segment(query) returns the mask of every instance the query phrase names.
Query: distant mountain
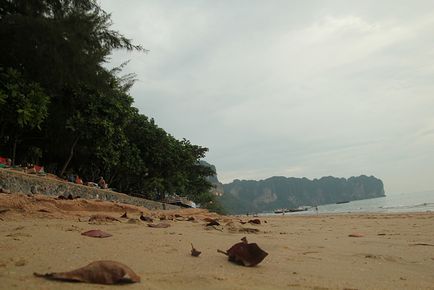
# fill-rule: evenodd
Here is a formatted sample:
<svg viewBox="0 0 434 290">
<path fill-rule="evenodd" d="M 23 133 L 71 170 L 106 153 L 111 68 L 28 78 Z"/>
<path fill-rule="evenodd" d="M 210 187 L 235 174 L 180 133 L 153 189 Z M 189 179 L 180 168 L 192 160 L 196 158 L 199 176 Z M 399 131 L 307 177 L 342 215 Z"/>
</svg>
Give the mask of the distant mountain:
<svg viewBox="0 0 434 290">
<path fill-rule="evenodd" d="M 375 177 L 362 175 L 363 176 L 347 178 L 323 177 L 319 179 L 310 180 L 306 178 L 273 177 L 263 180 L 258 181 L 252 180 L 234 180 L 232 183 L 223 185 L 224 194 L 219 199 L 223 206 L 227 212 L 233 214 L 261 212 L 270 212 L 280 208 L 295 208 L 299 206 L 312 206 L 340 202 L 373 198 L 378 197 L 385 196 L 383 182 Z"/>
</svg>

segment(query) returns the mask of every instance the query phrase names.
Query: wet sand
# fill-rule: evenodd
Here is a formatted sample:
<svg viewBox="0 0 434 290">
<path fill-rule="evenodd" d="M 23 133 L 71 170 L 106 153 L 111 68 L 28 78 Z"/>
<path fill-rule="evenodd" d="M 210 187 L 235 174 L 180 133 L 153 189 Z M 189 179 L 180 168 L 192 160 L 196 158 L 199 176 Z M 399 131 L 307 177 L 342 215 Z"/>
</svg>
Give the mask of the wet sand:
<svg viewBox="0 0 434 290">
<path fill-rule="evenodd" d="M 105 202 L 75 200 L 71 201 L 58 201 L 45 197 L 30 197 L 0 194 L 0 208 L 10 209 L 0 214 L 0 289 L 215 289 L 434 289 L 434 213 L 380 214 L 359 214 L 259 217 L 261 225 L 242 224 L 238 221 L 247 221 L 253 217 L 220 217 L 202 210 L 185 210 L 152 212 L 137 207 Z M 114 260 L 128 265 L 142 278 L 140 283 L 117 286 L 49 281 L 33 276 L 33 272 L 45 273 L 71 270 L 97 260 Z M 254 242 L 270 254 L 256 267 L 244 267 L 230 263 L 224 255 L 217 253 L 217 249 L 226 250 L 245 236 L 250 242 Z M 137 218 L 142 210 L 148 215 L 157 218 L 161 216 L 168 218 L 169 228 L 151 228 Z M 122 219 L 118 222 L 88 223 L 89 216 L 96 213 L 109 215 L 118 218 L 125 210 L 134 221 Z M 112 237 L 101 239 L 85 237 L 81 233 L 91 229 L 98 229 L 111 233 Z M 206 227 L 205 217 L 218 217 L 222 226 Z M 190 255 L 191 243 L 203 253 L 197 258 Z M 196 221 L 187 221 L 188 217 L 194 217 Z M 349 237 L 358 233 L 363 237 Z"/>
</svg>

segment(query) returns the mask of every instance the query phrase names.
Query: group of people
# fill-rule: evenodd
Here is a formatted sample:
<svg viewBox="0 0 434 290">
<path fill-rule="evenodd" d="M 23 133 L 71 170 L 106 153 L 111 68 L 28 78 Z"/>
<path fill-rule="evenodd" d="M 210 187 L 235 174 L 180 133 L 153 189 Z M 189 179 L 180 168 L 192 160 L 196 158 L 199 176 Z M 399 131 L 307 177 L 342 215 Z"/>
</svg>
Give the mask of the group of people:
<svg viewBox="0 0 434 290">
<path fill-rule="evenodd" d="M 70 182 L 72 182 L 76 184 L 92 186 L 93 187 L 98 187 L 102 189 L 108 189 L 108 185 L 102 176 L 100 177 L 97 183 L 91 182 L 83 182 L 82 178 L 78 175 L 69 174 L 66 179 Z"/>
</svg>

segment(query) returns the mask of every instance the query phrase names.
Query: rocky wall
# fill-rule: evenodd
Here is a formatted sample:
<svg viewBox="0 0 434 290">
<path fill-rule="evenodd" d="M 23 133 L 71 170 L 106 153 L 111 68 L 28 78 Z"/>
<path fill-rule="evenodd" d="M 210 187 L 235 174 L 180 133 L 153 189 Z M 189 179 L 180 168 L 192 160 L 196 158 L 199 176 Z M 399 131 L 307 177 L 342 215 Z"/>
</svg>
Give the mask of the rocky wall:
<svg viewBox="0 0 434 290">
<path fill-rule="evenodd" d="M 109 190 L 105 190 L 72 183 L 42 176 L 39 176 L 9 169 L 4 169 L 0 168 L 0 191 L 7 192 L 29 195 L 30 194 L 42 194 L 56 197 L 62 195 L 66 197 L 70 194 L 73 196 L 80 196 L 81 198 L 114 201 L 140 206 L 150 209 L 175 209 L 180 207 L 171 205 L 140 198 L 127 195 Z"/>
</svg>

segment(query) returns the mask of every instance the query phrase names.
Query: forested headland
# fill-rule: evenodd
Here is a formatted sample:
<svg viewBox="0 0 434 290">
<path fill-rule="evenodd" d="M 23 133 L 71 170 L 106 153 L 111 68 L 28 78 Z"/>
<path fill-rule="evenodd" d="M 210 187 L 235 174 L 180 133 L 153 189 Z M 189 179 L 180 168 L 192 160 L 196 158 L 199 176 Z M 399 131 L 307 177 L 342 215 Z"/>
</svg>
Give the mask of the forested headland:
<svg viewBox="0 0 434 290">
<path fill-rule="evenodd" d="M 0 119 L 0 155 L 9 156 L 14 164 L 31 163 L 44 165 L 46 171 L 62 176 L 70 172 L 80 175 L 84 180 L 94 181 L 100 176 L 104 176 L 110 186 L 125 193 L 139 195 L 151 199 L 159 199 L 170 192 L 185 196 L 207 207 L 216 209 L 217 205 L 213 195 L 209 193 L 210 183 L 204 178 L 214 174 L 212 168 L 200 164 L 199 160 L 204 158 L 208 149 L 191 143 L 188 139 L 178 140 L 157 125 L 154 120 L 142 114 L 133 105 L 134 98 L 128 93 L 135 80 L 135 75 L 121 73 L 123 66 L 108 69 L 109 56 L 116 49 L 134 50 L 147 53 L 146 49 L 111 28 L 112 24 L 110 14 L 102 10 L 95 0 L 42 0 L 38 1 L 6 0 L 0 3 Z"/>
<path fill-rule="evenodd" d="M 277 209 L 289 209 L 301 206 L 316 206 L 326 204 L 349 201 L 367 199 L 385 196 L 383 181 L 373 176 L 362 175 L 357 177 L 343 178 L 338 178 L 330 176 L 314 179 L 274 176 L 263 180 L 235 180 L 228 184 L 223 185 L 223 194 L 219 199 L 222 204 L 229 214 L 240 214 L 248 212 L 272 212 Z"/>
</svg>

